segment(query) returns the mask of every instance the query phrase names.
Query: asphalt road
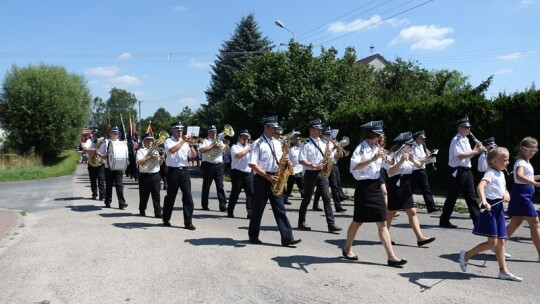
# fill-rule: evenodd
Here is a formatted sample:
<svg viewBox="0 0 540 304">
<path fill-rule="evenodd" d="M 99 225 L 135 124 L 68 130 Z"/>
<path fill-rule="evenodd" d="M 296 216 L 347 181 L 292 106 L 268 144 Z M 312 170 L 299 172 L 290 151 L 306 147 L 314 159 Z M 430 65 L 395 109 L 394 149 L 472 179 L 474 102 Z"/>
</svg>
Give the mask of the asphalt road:
<svg viewBox="0 0 540 304">
<path fill-rule="evenodd" d="M 0 208 L 26 211 L 14 233 L 0 244 L 0 303 L 150 303 L 471 303 L 491 302 L 502 303 L 533 303 L 538 297 L 538 256 L 529 237 L 529 229 L 521 227 L 507 245 L 507 251 L 512 254 L 507 266 L 513 273 L 524 278 L 522 283 L 497 280 L 498 265 L 492 252 L 478 255 L 470 261 L 468 273 L 462 273 L 457 261 L 460 248 L 469 249 L 485 239 L 471 234 L 472 224 L 465 215 L 459 214 L 451 221 L 461 228 L 449 230 L 438 228 L 438 216 L 418 211 L 424 235 L 438 237 L 435 242 L 423 248 L 416 247 L 416 240 L 404 213 L 393 221 L 391 232 L 397 255 L 409 261 L 402 269 L 386 267 L 386 255 L 378 240 L 376 224 L 364 224 L 359 231 L 353 248 L 360 261 L 346 261 L 340 257 L 346 233 L 332 234 L 327 232 L 323 212 L 309 211 L 306 219 L 313 231 L 294 231 L 294 236 L 303 240 L 296 248 L 280 247 L 280 238 L 270 209 L 266 207 L 261 234 L 262 245 L 248 244 L 244 204 L 237 205 L 236 218 L 231 219 L 219 211 L 214 186 L 211 190 L 210 212 L 200 210 L 201 178 L 191 178 L 196 210 L 194 218 L 195 231 L 184 230 L 179 196 L 171 222 L 174 227 L 163 227 L 159 219 L 138 216 L 138 186 L 131 180 L 127 180 L 125 189 L 128 206 L 126 210 L 117 210 L 118 202 L 113 198 L 113 209 L 105 209 L 102 202 L 91 200 L 85 165 L 80 165 L 76 175 L 33 182 L 0 184 Z M 337 224 L 346 230 L 351 220 L 353 202 L 346 202 L 347 213 L 336 215 Z M 292 199 L 293 205 L 287 206 L 289 221 L 296 226 L 300 201 L 298 195 Z"/>
</svg>

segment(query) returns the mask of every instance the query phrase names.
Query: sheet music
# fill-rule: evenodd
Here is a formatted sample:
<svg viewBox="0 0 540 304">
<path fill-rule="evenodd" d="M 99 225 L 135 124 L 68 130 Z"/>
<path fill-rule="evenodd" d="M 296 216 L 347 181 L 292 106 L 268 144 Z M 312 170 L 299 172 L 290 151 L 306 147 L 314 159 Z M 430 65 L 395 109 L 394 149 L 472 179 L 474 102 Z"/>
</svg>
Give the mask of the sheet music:
<svg viewBox="0 0 540 304">
<path fill-rule="evenodd" d="M 199 137 L 200 127 L 201 126 L 188 126 L 186 133 L 186 135 L 188 135 L 194 137 Z"/>
</svg>

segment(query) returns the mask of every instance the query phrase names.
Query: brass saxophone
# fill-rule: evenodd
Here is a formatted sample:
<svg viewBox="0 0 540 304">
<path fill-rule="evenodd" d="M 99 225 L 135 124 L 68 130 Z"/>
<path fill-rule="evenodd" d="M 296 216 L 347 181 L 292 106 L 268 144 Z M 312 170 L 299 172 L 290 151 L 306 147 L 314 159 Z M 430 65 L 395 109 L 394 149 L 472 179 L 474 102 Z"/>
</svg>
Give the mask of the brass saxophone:
<svg viewBox="0 0 540 304">
<path fill-rule="evenodd" d="M 282 156 L 278 165 L 278 168 L 275 174 L 278 180 L 274 182 L 271 187 L 272 193 L 277 196 L 281 195 L 283 193 L 285 185 L 287 182 L 289 175 L 293 174 L 294 170 L 292 164 L 291 166 L 287 158 L 289 151 L 291 141 L 294 135 L 301 134 L 294 130 L 282 137 Z"/>
<path fill-rule="evenodd" d="M 331 156 L 330 145 L 330 139 L 328 139 L 326 145 L 325 151 L 323 159 L 323 167 L 320 172 L 320 176 L 327 178 L 330 176 L 332 168 L 336 162 Z"/>
<path fill-rule="evenodd" d="M 102 137 L 97 140 L 95 150 L 96 148 L 96 150 L 92 152 L 88 159 L 88 164 L 93 167 L 99 167 L 104 164 L 104 159 L 99 156 L 97 152 L 100 146 L 106 140 Z"/>
</svg>

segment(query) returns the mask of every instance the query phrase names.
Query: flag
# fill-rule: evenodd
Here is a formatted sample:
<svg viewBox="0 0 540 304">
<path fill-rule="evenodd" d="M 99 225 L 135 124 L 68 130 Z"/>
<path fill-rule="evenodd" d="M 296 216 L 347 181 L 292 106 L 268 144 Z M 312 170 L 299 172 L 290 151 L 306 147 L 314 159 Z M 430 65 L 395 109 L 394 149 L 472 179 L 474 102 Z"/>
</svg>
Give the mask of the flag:
<svg viewBox="0 0 540 304">
<path fill-rule="evenodd" d="M 137 128 L 136 121 L 133 119 L 132 118 L 132 123 L 133 133 L 134 135 L 137 131 Z"/>
<path fill-rule="evenodd" d="M 132 137 L 134 133 L 133 125 L 132 120 L 131 114 L 130 116 L 130 124 L 129 122 L 130 126 L 130 137 Z"/>
<path fill-rule="evenodd" d="M 147 128 L 146 133 L 148 134 L 152 134 L 153 136 L 153 131 L 151 127 L 151 121 L 150 121 Z"/>
<path fill-rule="evenodd" d="M 120 115 L 121 119 L 121 123 L 119 127 L 119 140 L 124 141 L 126 140 L 125 130 L 125 126 L 123 120 L 122 115 Z"/>
</svg>

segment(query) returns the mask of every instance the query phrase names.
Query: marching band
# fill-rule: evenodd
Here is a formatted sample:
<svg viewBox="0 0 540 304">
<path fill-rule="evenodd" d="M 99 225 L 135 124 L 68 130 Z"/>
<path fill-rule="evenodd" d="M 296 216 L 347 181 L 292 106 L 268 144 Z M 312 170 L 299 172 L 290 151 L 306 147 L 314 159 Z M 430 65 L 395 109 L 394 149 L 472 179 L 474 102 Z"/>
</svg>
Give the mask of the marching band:
<svg viewBox="0 0 540 304">
<path fill-rule="evenodd" d="M 180 122 L 171 123 L 171 136 L 162 131 L 157 141 L 152 133 L 144 134 L 142 142 L 134 152 L 135 160 L 130 160 L 126 143 L 118 140 L 118 127 L 110 127 L 108 139 L 100 138 L 99 130 L 93 131 L 93 139 L 86 143 L 83 150 L 89 154 L 88 170 L 91 183 L 92 198 L 103 200 L 106 207 L 111 207 L 113 186 L 115 187 L 120 210 L 126 208 L 122 178 L 127 166 L 136 165 L 139 181 L 139 214 L 145 217 L 148 198 L 152 197 L 154 216 L 161 219 L 164 226 L 169 226 L 178 190 L 182 192 L 184 227 L 189 230 L 195 230 L 193 223 L 194 204 L 191 191 L 190 162 L 202 156 L 201 170 L 203 181 L 201 202 L 202 210 L 209 210 L 209 192 L 211 183 L 215 181 L 220 212 L 227 211 L 227 216 L 233 218 L 240 192 L 244 190 L 246 198 L 246 217 L 250 220 L 248 233 L 249 243 L 260 244 L 260 226 L 266 203 L 270 201 L 283 246 L 293 247 L 302 241 L 294 238 L 286 210 L 294 183 L 298 185 L 302 197 L 298 217 L 298 230 L 311 230 L 306 221 L 308 208 L 316 188 L 322 197 L 328 231 L 337 234 L 343 229 L 336 225 L 331 204 L 333 198 L 337 212 L 345 212 L 340 203 L 346 199 L 339 184 L 339 170 L 335 163 L 350 152 L 343 149 L 350 142 L 346 136 L 340 143 L 336 141 L 330 127 L 325 127 L 320 119 L 312 119 L 307 125 L 309 136 L 303 140 L 295 130 L 284 136 L 276 115 L 262 118 L 263 134 L 253 142 L 249 130 L 241 130 L 237 136 L 237 142 L 230 147 L 226 137 L 234 137 L 234 129 L 229 125 L 224 125 L 224 131 L 218 134 L 215 124 L 207 128 L 208 137 L 198 140 L 184 134 L 184 125 Z M 429 151 L 425 144 L 426 135 L 425 130 L 400 133 L 394 140 L 395 145 L 388 151 L 383 144 L 386 140 L 382 121 L 372 121 L 362 125 L 363 134 L 350 159 L 350 172 L 356 181 L 354 193 L 354 210 L 342 249 L 342 257 L 347 260 L 359 260 L 353 249 L 353 242 L 358 230 L 363 223 L 375 222 L 378 228 L 380 240 L 387 254 L 387 265 L 402 268 L 408 261 L 398 257 L 394 251 L 390 230 L 391 223 L 398 210 L 405 210 L 419 247 L 427 245 L 436 239 L 423 236 L 412 196 L 415 184 L 421 188 L 428 213 L 437 212 L 431 191 L 426 170 L 426 163 L 434 163 L 437 150 Z M 495 201 L 509 200 L 509 194 L 502 195 L 497 192 L 479 192 L 480 202 L 475 189 L 471 167 L 471 158 L 481 153 L 479 170 L 486 173 L 480 183 L 478 191 L 495 188 L 488 186 L 492 175 L 506 169 L 507 161 L 496 161 L 500 156 L 493 137 L 483 142 L 477 140 L 470 131 L 471 125 L 467 116 L 454 122 L 458 132 L 451 141 L 449 151 L 449 164 L 451 168 L 450 187 L 438 225 L 444 228 L 457 228 L 450 221 L 459 191 L 464 195 L 477 234 L 485 235 L 483 226 L 496 225 L 500 231 L 495 238 L 505 239 L 517 229 L 523 220 L 527 220 L 531 229 L 531 237 L 540 257 L 540 227 L 536 211 L 531 207 L 534 188 L 539 186 L 540 175 L 535 175 L 528 161 L 538 150 L 537 140 L 528 136 L 520 145 L 514 176 L 517 185 L 510 202 L 513 217 L 508 234 L 504 228 L 504 208 L 496 207 Z M 231 193 L 227 201 L 224 190 L 223 153 L 231 153 Z M 466 272 L 466 261 L 473 255 L 498 243 L 488 234 L 488 242 L 460 255 L 460 268 Z M 505 269 L 499 279 L 518 280 Z M 166 191 L 162 209 L 160 202 L 161 180 Z M 496 255 L 510 256 L 497 244 Z M 496 221 L 491 214 L 491 209 L 500 213 Z M 474 141 L 474 148 L 470 146 L 469 137 Z M 519 201 L 520 209 L 511 204 Z"/>
</svg>

